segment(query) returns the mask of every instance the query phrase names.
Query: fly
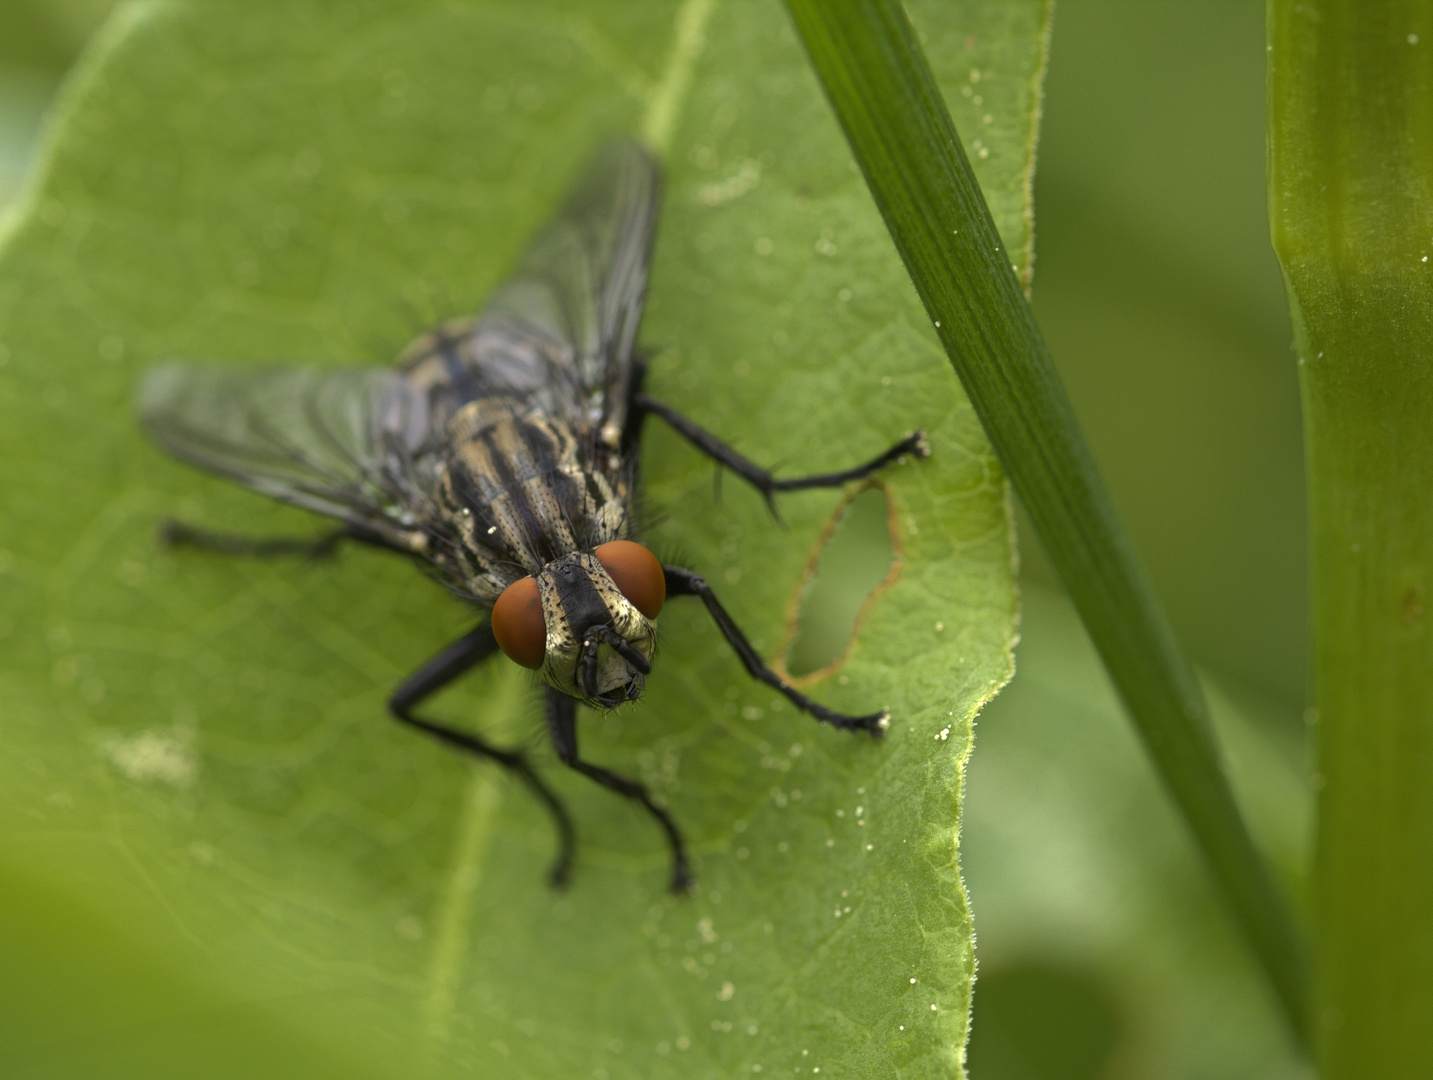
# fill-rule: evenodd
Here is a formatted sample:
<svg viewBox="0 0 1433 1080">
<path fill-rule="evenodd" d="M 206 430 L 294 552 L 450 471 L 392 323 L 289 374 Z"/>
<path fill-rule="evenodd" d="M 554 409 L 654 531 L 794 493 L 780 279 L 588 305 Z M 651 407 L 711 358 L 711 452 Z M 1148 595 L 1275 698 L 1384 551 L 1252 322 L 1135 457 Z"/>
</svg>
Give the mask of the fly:
<svg viewBox="0 0 1433 1080">
<path fill-rule="evenodd" d="M 845 485 L 905 455 L 927 456 L 924 433 L 913 433 L 871 461 L 843 472 L 779 480 L 643 389 L 644 362 L 635 349 L 659 204 L 660 172 L 653 158 L 635 142 L 619 141 L 602 148 L 579 178 L 560 211 L 533 239 L 515 271 L 479 314 L 447 323 L 411 345 L 393 367 L 248 369 L 177 364 L 151 370 L 140 387 L 139 410 L 148 433 L 169 453 L 277 499 L 338 520 L 340 526 L 316 540 L 237 538 L 170 523 L 167 539 L 234 553 L 327 552 L 349 539 L 412 556 L 475 609 L 479 623 L 403 681 L 388 703 L 396 719 L 458 749 L 493 761 L 515 774 L 549 810 L 559 841 L 549 880 L 565 885 L 575 854 L 575 830 L 567 808 L 521 753 L 414 712 L 425 699 L 498 651 L 542 676 L 549 736 L 562 763 L 644 808 L 663 829 L 672 854 L 671 887 L 685 891 L 692 881 L 681 830 L 640 782 L 582 758 L 578 748 L 577 704 L 605 710 L 639 698 L 656 653 L 656 619 L 669 598 L 698 597 L 748 672 L 821 722 L 879 737 L 889 723 L 885 711 L 856 716 L 834 712 L 791 687 L 765 663 L 698 572 L 662 562 L 633 538 L 641 426 L 655 415 L 715 461 L 757 487 L 773 508 L 776 492 Z"/>
</svg>

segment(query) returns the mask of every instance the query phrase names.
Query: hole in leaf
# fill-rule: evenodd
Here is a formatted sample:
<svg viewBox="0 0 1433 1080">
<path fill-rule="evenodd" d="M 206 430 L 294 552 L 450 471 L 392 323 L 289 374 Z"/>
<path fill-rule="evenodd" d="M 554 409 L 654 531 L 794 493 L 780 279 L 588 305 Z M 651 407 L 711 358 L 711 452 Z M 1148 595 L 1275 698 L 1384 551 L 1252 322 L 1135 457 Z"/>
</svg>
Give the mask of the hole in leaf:
<svg viewBox="0 0 1433 1080">
<path fill-rule="evenodd" d="M 1098 1080 L 1107 1076 L 1122 1034 L 1120 1011 L 1103 981 L 1095 972 L 1036 961 L 981 974 L 975 990 L 968 1063 L 970 1075 L 985 1080 Z"/>
<path fill-rule="evenodd" d="M 793 636 L 786 655 L 786 668 L 793 677 L 800 677 L 835 664 L 849 648 L 863 604 L 871 593 L 890 577 L 897 553 L 890 533 L 888 500 L 883 487 L 871 486 L 858 493 L 845 505 L 816 556 L 816 564 L 801 597 Z"/>
</svg>

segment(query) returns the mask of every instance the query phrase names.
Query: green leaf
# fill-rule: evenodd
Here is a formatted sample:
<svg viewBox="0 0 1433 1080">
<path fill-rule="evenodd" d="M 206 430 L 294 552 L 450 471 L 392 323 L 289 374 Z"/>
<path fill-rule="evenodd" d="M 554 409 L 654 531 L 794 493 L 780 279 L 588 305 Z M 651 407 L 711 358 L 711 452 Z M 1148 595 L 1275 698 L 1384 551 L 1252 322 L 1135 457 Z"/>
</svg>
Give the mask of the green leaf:
<svg viewBox="0 0 1433 1080">
<path fill-rule="evenodd" d="M 1306 1017 L 1306 959 L 1298 928 L 1245 824 L 1226 776 L 1203 694 L 1146 578 L 1111 502 L 1020 286 L 1010 255 L 1019 245 L 1002 238 L 906 13 L 896 0 L 787 0 L 805 45 L 940 339 L 1128 709 L 1164 782 L 1187 821 L 1249 942 L 1261 961 L 1295 1031 L 1302 1033 Z"/>
<path fill-rule="evenodd" d="M 107 1074 L 195 1075 L 195 1059 L 236 1075 L 691 1076 L 820 1069 L 825 1076 L 959 1075 L 973 967 L 971 928 L 954 852 L 972 715 L 1009 676 L 1014 611 L 1007 495 L 1002 474 L 935 340 L 779 6 L 688 4 L 587 5 L 148 5 L 124 10 L 65 92 L 40 182 L 17 209 L 0 254 L 0 701 L 1 940 L 8 963 L 0 1033 L 10 1072 L 93 1073 L 81 1048 L 103 1038 Z M 427 323 L 478 308 L 602 137 L 636 129 L 666 149 L 669 177 L 644 337 L 653 391 L 759 460 L 819 471 L 863 459 L 917 425 L 929 430 L 934 455 L 882 474 L 903 566 L 867 609 L 847 661 L 808 690 L 838 708 L 891 707 L 894 724 L 881 744 L 817 726 L 747 679 L 700 609 L 674 604 L 663 615 L 665 646 L 640 706 L 582 720 L 585 755 L 647 780 L 689 832 L 701 888 L 693 898 L 668 897 L 662 838 L 632 807 L 559 768 L 541 741 L 538 702 L 526 673 L 499 662 L 437 698 L 432 712 L 527 745 L 576 810 L 582 845 L 572 890 L 555 896 L 541 882 L 553 843 L 544 816 L 519 787 L 388 722 L 383 702 L 398 680 L 470 624 L 471 615 L 402 561 L 355 549 L 328 563 L 263 562 L 157 550 L 153 528 L 164 515 L 247 533 L 310 533 L 318 523 L 164 458 L 138 435 L 129 403 L 140 371 L 160 358 L 387 363 Z M 713 498 L 710 464 L 655 423 L 644 447 L 653 545 L 705 572 L 766 656 L 781 656 L 806 570 L 843 496 L 802 492 L 783 499 L 784 529 L 736 482 Z M 1009 236 L 1027 236 L 1030 140 L 1043 33 L 1041 6 L 917 5 L 952 106 L 990 120 L 984 178 Z M 87 963 L 66 942 L 106 942 Z M 980 70 L 982 104 L 959 94 Z"/>
<path fill-rule="evenodd" d="M 1422 4 L 1394 3 L 1369 7 L 1273 2 L 1269 24 L 1269 193 L 1272 236 L 1285 276 L 1299 357 L 1308 477 L 1313 621 L 1313 688 L 1318 728 L 1319 820 L 1314 872 L 1319 962 L 1317 1029 L 1324 1077 L 1423 1077 L 1433 1072 L 1433 1035 L 1426 1020 L 1433 1011 L 1433 925 L 1426 910 L 1433 887 L 1433 639 L 1427 619 L 1433 566 L 1433 205 L 1426 182 L 1433 165 L 1433 12 Z"/>
</svg>

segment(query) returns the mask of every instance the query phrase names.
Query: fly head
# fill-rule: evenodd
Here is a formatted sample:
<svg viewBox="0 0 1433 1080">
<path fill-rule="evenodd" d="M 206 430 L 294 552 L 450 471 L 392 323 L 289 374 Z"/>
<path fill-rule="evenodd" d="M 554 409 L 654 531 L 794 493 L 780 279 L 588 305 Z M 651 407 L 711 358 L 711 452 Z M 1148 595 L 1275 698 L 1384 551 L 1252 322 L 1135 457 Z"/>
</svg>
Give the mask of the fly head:
<svg viewBox="0 0 1433 1080">
<path fill-rule="evenodd" d="M 639 697 L 656 648 L 655 618 L 665 600 L 665 583 L 660 563 L 644 546 L 621 540 L 600 545 L 591 553 L 575 552 L 548 563 L 538 574 L 518 580 L 500 596 L 493 610 L 493 631 L 504 652 L 520 664 L 540 670 L 545 681 L 555 689 L 595 707 L 610 708 Z"/>
</svg>

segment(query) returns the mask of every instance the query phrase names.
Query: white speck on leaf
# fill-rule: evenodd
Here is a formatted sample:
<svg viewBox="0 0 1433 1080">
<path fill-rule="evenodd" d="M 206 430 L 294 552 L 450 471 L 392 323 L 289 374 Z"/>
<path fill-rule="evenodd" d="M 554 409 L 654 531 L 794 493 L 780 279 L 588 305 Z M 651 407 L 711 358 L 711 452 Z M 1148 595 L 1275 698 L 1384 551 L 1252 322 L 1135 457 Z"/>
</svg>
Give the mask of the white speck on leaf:
<svg viewBox="0 0 1433 1080">
<path fill-rule="evenodd" d="M 198 762 L 194 752 L 192 733 L 184 726 L 168 729 L 151 729 L 132 734 L 110 734 L 104 742 L 104 753 L 115 767 L 130 780 L 141 783 L 164 783 L 181 790 L 190 787 L 198 776 Z"/>
</svg>

